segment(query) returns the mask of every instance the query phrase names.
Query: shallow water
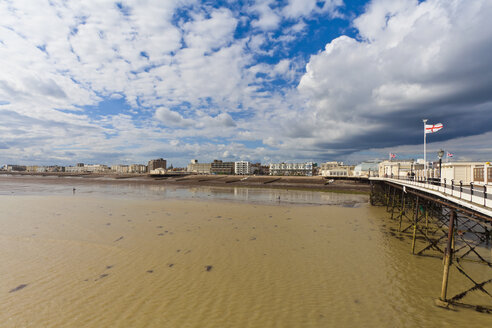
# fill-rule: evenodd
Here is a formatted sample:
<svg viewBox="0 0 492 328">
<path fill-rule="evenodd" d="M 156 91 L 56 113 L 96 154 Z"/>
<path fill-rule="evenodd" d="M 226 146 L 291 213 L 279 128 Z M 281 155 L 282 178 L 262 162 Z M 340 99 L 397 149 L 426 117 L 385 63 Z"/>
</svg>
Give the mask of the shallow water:
<svg viewBox="0 0 492 328">
<path fill-rule="evenodd" d="M 343 194 L 327 192 L 317 192 L 293 190 L 235 187 L 214 187 L 206 186 L 190 187 L 165 184 L 150 184 L 138 183 L 138 180 L 128 181 L 117 181 L 103 178 L 65 177 L 60 178 L 37 176 L 10 176 L 2 175 L 0 179 L 0 195 L 42 195 L 46 194 L 64 196 L 70 195 L 81 196 L 142 199 L 152 199 L 157 200 L 174 199 L 220 200 L 270 204 L 297 204 L 310 205 L 315 204 L 322 205 L 339 204 L 350 207 L 358 206 L 362 203 L 367 203 L 368 196 L 357 194 Z"/>
<path fill-rule="evenodd" d="M 109 197 L 97 193 L 72 196 L 46 195 L 0 196 L 0 327 L 470 327 L 491 327 L 492 316 L 469 310 L 447 311 L 432 305 L 441 288 L 442 264 L 439 259 L 411 256 L 408 236 L 400 240 L 391 234 L 393 225 L 383 209 L 364 205 L 352 208 L 342 206 L 252 203 L 246 201 L 170 199 L 125 196 Z M 491 270 L 482 265 L 469 264 L 468 270 L 477 278 L 491 277 Z M 450 294 L 468 284 L 455 272 L 451 272 Z"/>
</svg>

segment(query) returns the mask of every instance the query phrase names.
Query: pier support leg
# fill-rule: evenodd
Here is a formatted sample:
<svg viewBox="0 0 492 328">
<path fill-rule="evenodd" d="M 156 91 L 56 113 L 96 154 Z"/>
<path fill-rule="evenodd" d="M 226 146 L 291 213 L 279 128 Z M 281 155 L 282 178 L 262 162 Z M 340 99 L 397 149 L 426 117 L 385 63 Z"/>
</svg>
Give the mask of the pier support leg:
<svg viewBox="0 0 492 328">
<path fill-rule="evenodd" d="M 429 220 L 428 212 L 427 208 L 423 209 L 425 210 L 425 234 L 427 238 L 428 236 L 428 220 L 429 222 L 428 218 Z"/>
<path fill-rule="evenodd" d="M 395 219 L 394 218 L 395 201 L 396 195 L 396 188 L 393 188 L 392 203 L 391 216 L 391 220 Z"/>
<path fill-rule="evenodd" d="M 389 210 L 390 202 L 389 198 L 390 199 L 391 186 L 389 185 L 387 185 L 385 189 L 385 196 L 384 194 L 385 200 L 386 209 L 387 213 Z"/>
<path fill-rule="evenodd" d="M 370 203 L 373 207 L 374 205 L 374 185 L 372 180 L 370 183 Z"/>
<path fill-rule="evenodd" d="M 443 275 L 442 286 L 440 300 L 445 302 L 446 301 L 448 281 L 449 275 L 449 268 L 451 264 L 452 256 L 452 243 L 454 231 L 454 226 L 456 215 L 456 213 L 453 209 L 450 214 L 449 223 L 449 227 L 447 245 L 445 252 L 445 257 Z"/>
<path fill-rule="evenodd" d="M 414 218 L 413 236 L 412 239 L 412 254 L 416 254 L 415 253 L 416 235 L 417 227 L 419 212 L 419 197 L 417 197 L 416 200 Z"/>
<path fill-rule="evenodd" d="M 405 212 L 405 196 L 404 191 L 402 191 L 401 208 L 399 218 L 399 227 L 398 231 L 401 232 L 401 227 L 403 216 Z"/>
</svg>

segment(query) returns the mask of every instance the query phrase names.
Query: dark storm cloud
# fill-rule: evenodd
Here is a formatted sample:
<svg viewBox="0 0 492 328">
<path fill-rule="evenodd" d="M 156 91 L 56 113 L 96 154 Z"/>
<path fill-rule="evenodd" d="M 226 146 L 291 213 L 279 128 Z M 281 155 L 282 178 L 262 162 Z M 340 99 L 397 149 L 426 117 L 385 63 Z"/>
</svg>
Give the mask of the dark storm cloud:
<svg viewBox="0 0 492 328">
<path fill-rule="evenodd" d="M 492 131 L 492 40 L 492 4 L 487 1 L 476 1 L 472 7 L 465 1 L 459 1 L 453 6 L 448 1 L 430 0 L 423 2 L 396 2 L 391 4 L 381 1 L 374 1 L 368 8 L 366 13 L 355 20 L 354 24 L 359 30 L 360 40 L 343 37 L 334 40 L 328 44 L 325 51 L 311 58 L 307 71 L 299 86 L 299 90 L 309 98 L 311 107 L 318 117 L 317 127 L 321 132 L 313 144 L 321 149 L 332 150 L 341 155 L 346 154 L 348 149 L 360 150 L 401 145 L 416 145 L 423 142 L 423 126 L 422 119 L 427 118 L 429 123 L 444 123 L 444 129 L 427 137 L 431 142 L 441 142 L 467 136 L 477 136 Z"/>
</svg>

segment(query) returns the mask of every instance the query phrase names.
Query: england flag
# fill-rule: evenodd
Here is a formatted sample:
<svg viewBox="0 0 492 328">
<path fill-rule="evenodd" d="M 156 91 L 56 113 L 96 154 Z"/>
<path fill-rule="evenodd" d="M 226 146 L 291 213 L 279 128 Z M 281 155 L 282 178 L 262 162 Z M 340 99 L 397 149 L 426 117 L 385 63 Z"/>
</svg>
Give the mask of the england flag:
<svg viewBox="0 0 492 328">
<path fill-rule="evenodd" d="M 443 128 L 443 124 L 442 123 L 439 123 L 435 124 L 429 124 L 431 125 L 425 124 L 425 134 L 434 133 L 442 129 Z"/>
</svg>

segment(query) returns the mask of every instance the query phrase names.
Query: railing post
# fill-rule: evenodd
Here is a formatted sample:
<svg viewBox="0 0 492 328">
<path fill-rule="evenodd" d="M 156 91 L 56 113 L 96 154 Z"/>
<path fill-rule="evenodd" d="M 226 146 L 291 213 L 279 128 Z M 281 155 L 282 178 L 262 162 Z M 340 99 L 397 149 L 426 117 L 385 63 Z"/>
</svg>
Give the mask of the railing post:
<svg viewBox="0 0 492 328">
<path fill-rule="evenodd" d="M 460 200 L 462 198 L 463 184 L 462 180 L 460 180 L 460 198 L 459 196 Z"/>
<path fill-rule="evenodd" d="M 470 202 L 473 202 L 473 182 L 470 182 Z"/>
<path fill-rule="evenodd" d="M 446 195 L 446 189 L 447 187 L 446 182 L 446 178 L 443 179 L 444 185 L 444 192 Z"/>
<path fill-rule="evenodd" d="M 483 187 L 484 189 L 483 193 L 484 199 L 484 206 L 486 206 L 487 194 L 487 187 L 485 184 Z"/>
<path fill-rule="evenodd" d="M 451 194 L 453 197 L 454 191 L 454 179 L 451 179 Z"/>
</svg>

